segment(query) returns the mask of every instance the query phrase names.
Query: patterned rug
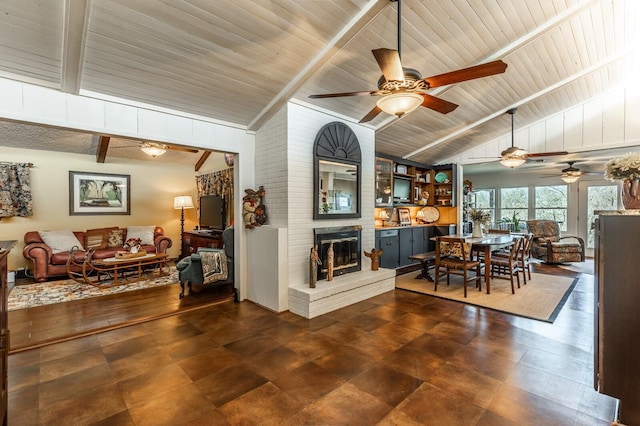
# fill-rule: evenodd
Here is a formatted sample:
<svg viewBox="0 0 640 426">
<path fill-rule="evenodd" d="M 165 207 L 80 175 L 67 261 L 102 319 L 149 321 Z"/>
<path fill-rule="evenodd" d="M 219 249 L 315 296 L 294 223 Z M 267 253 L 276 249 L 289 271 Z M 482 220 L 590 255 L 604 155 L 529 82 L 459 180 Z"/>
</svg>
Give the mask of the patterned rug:
<svg viewBox="0 0 640 426">
<path fill-rule="evenodd" d="M 146 280 L 116 286 L 107 288 L 98 288 L 88 284 L 81 284 L 71 279 L 39 283 L 20 285 L 13 288 L 10 293 L 8 299 L 8 311 L 30 308 L 39 306 L 103 296 L 165 285 L 174 284 L 178 282 L 178 274 L 175 267 L 171 267 L 168 275 L 160 277 L 152 277 Z"/>
</svg>

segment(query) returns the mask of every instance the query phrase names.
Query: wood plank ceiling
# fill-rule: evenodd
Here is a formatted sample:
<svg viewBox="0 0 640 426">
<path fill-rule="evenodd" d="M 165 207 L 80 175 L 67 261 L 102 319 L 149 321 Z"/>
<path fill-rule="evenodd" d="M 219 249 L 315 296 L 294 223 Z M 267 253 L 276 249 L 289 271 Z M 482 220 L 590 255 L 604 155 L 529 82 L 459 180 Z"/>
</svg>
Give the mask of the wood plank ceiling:
<svg viewBox="0 0 640 426">
<path fill-rule="evenodd" d="M 381 73 L 370 50 L 397 47 L 397 2 L 386 0 L 182 0 L 3 0 L 0 4 L 0 76 L 87 96 L 115 97 L 195 114 L 255 131 L 290 99 L 335 113 L 358 122 L 375 104 L 376 98 L 365 96 L 310 100 L 309 94 L 375 90 Z M 525 0 L 503 1 L 457 0 L 402 0 L 402 64 L 417 69 L 426 77 L 501 58 L 509 65 L 504 74 L 434 89 L 429 92 L 461 106 L 445 116 L 423 107 L 399 120 L 382 113 L 370 123 L 376 130 L 376 150 L 433 164 L 510 132 L 510 121 L 503 113 L 510 107 L 519 106 L 518 122 L 522 127 L 630 81 L 637 60 L 639 4 L 634 0 Z"/>
</svg>

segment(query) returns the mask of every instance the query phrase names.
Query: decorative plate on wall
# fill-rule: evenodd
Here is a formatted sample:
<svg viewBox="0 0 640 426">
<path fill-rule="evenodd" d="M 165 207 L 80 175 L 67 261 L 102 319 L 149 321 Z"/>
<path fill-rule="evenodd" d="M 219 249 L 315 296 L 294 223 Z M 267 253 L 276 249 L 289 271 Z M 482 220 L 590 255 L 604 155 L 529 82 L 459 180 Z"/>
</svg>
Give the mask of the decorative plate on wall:
<svg viewBox="0 0 640 426">
<path fill-rule="evenodd" d="M 423 220 L 428 223 L 430 223 L 434 222 L 438 220 L 440 215 L 439 210 L 434 207 L 428 206 L 423 208 L 421 211 L 422 211 L 424 215 L 424 219 Z"/>
<path fill-rule="evenodd" d="M 435 180 L 437 183 L 441 183 L 445 182 L 448 178 L 447 174 L 442 172 L 440 172 L 435 175 Z"/>
</svg>

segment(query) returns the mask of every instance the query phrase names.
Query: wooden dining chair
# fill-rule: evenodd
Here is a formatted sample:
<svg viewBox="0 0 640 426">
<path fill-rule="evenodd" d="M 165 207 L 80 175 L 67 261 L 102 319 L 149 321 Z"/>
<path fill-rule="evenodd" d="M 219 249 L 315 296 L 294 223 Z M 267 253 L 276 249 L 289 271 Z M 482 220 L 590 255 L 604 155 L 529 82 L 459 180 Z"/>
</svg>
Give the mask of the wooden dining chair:
<svg viewBox="0 0 640 426">
<path fill-rule="evenodd" d="M 447 278 L 447 285 L 450 285 L 450 275 L 457 275 L 463 277 L 464 297 L 467 298 L 467 283 L 470 281 L 475 281 L 476 288 L 481 292 L 481 261 L 471 259 L 471 244 L 465 242 L 464 238 L 446 237 L 436 237 L 435 279 L 434 291 L 437 291 L 440 277 L 446 274 Z M 475 275 L 470 276 L 469 272 L 475 270 Z"/>
<path fill-rule="evenodd" d="M 518 272 L 521 272 L 523 277 L 523 284 L 527 285 L 527 275 L 529 280 L 531 280 L 531 266 L 530 262 L 531 258 L 531 247 L 533 239 L 533 233 L 522 234 L 522 242 L 516 255 L 517 266 L 518 268 Z M 508 257 L 510 253 L 501 252 L 492 254 L 495 256 Z"/>
<path fill-rule="evenodd" d="M 491 278 L 507 279 L 510 280 L 512 293 L 515 294 L 514 275 L 516 279 L 518 288 L 520 288 L 520 282 L 518 264 L 518 253 L 524 239 L 522 236 L 518 238 L 514 238 L 514 242 L 509 251 L 508 255 L 498 254 L 492 256 L 491 263 Z"/>
</svg>

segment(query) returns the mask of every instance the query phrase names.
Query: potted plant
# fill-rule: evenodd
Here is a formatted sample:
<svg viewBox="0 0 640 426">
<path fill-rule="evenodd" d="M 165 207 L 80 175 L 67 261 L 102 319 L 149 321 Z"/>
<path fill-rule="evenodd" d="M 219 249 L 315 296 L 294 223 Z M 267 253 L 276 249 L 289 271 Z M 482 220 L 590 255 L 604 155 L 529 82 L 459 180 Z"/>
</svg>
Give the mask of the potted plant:
<svg viewBox="0 0 640 426">
<path fill-rule="evenodd" d="M 626 209 L 640 209 L 640 153 L 630 152 L 619 157 L 608 161 L 605 165 L 604 176 L 607 180 L 613 181 L 622 180 L 622 200 L 623 204 Z"/>
</svg>

